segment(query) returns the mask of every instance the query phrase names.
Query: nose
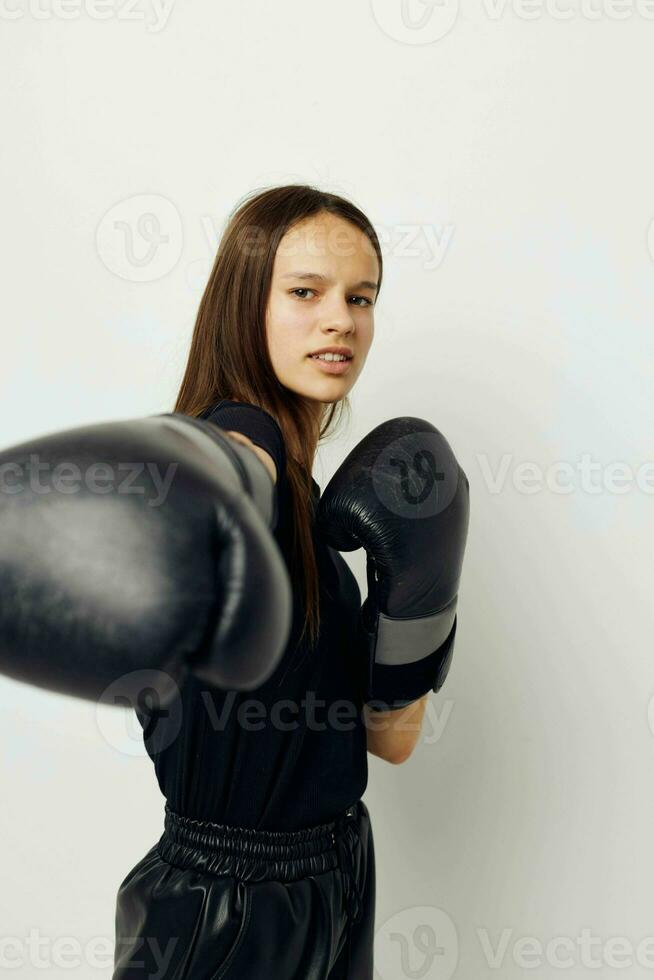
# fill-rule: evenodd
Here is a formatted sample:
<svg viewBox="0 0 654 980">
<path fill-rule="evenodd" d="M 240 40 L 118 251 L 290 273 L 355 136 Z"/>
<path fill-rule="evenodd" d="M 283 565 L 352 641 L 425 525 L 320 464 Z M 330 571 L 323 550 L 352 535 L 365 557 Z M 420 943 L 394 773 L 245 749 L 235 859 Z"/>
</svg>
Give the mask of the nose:
<svg viewBox="0 0 654 980">
<path fill-rule="evenodd" d="M 355 324 L 351 309 L 344 298 L 343 300 L 336 299 L 327 307 L 323 311 L 321 326 L 322 331 L 335 331 L 339 333 L 348 334 L 354 330 Z"/>
</svg>

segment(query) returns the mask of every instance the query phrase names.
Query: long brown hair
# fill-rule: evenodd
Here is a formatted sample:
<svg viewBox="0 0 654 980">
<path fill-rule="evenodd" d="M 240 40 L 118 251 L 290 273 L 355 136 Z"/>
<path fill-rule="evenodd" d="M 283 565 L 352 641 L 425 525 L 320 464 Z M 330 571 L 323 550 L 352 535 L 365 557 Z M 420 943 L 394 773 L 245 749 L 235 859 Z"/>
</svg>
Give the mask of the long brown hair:
<svg viewBox="0 0 654 980">
<path fill-rule="evenodd" d="M 363 212 L 345 198 L 305 185 L 284 185 L 248 194 L 230 215 L 198 310 L 189 355 L 174 411 L 197 417 L 223 398 L 254 404 L 269 412 L 280 425 L 288 451 L 289 443 L 298 448 L 299 460 L 287 451 L 287 474 L 291 494 L 293 517 L 292 564 L 294 581 L 303 581 L 305 589 L 305 614 L 300 640 L 308 630 L 311 646 L 315 646 L 320 623 L 318 574 L 313 543 L 311 482 L 313 451 L 321 439 L 339 426 L 344 409 L 351 410 L 348 398 L 325 406 L 317 419 L 311 404 L 279 382 L 269 357 L 266 339 L 266 314 L 276 252 L 281 239 L 296 223 L 325 211 L 352 223 L 368 236 L 379 262 L 379 288 L 381 283 L 383 261 L 377 233 Z"/>
</svg>

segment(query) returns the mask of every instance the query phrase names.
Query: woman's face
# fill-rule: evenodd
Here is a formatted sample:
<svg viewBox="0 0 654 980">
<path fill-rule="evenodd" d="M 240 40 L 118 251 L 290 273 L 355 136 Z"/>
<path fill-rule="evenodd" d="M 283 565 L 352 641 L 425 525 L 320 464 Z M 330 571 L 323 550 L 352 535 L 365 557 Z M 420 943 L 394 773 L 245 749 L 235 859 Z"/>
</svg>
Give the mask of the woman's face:
<svg viewBox="0 0 654 980">
<path fill-rule="evenodd" d="M 285 387 L 316 403 L 333 403 L 345 397 L 362 371 L 374 334 L 374 303 L 376 299 L 379 265 L 372 243 L 366 235 L 349 222 L 327 212 L 297 223 L 280 242 L 275 259 L 267 311 L 266 327 L 269 354 L 275 374 Z M 323 347 L 348 347 L 353 359 L 339 364 L 312 359 L 311 354 Z"/>
</svg>

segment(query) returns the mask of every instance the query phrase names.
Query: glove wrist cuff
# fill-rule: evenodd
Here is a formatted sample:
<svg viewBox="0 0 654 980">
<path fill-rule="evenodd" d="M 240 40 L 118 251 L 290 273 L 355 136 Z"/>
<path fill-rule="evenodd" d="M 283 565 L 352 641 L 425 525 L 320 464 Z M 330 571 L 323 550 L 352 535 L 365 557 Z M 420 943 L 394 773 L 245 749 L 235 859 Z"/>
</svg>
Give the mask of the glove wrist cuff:
<svg viewBox="0 0 654 980">
<path fill-rule="evenodd" d="M 437 692 L 442 686 L 447 676 L 452 661 L 457 624 L 457 615 L 453 610 L 450 629 L 444 639 L 434 647 L 426 654 L 402 663 L 379 662 L 374 655 L 375 637 L 368 633 L 364 633 L 364 640 L 368 645 L 368 675 L 365 680 L 364 695 L 364 702 L 375 710 L 389 710 L 405 706 L 432 691 Z"/>
</svg>

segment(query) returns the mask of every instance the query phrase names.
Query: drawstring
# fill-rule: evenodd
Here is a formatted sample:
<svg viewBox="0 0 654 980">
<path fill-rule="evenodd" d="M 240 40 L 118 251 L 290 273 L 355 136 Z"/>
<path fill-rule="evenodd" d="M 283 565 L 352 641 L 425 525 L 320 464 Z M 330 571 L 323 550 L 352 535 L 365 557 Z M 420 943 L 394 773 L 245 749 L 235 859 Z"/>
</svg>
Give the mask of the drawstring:
<svg viewBox="0 0 654 980">
<path fill-rule="evenodd" d="M 351 944 L 350 941 L 350 926 L 361 918 L 363 907 L 363 896 L 357 882 L 357 877 L 353 859 L 353 853 L 345 840 L 348 823 L 355 829 L 356 815 L 356 806 L 347 809 L 343 815 L 338 818 L 334 839 L 337 849 L 340 867 L 346 882 L 345 888 L 347 916 L 346 936 L 347 958 L 347 967 L 349 973 Z"/>
</svg>

